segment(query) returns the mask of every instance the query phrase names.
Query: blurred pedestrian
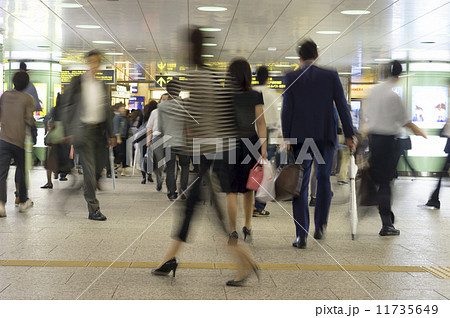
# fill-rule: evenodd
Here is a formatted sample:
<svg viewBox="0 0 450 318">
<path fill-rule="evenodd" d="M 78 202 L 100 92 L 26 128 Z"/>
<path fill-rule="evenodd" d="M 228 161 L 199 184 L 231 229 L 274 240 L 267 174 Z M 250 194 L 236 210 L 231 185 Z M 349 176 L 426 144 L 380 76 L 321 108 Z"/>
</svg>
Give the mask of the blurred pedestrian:
<svg viewBox="0 0 450 318">
<path fill-rule="evenodd" d="M 25 176 L 25 152 L 24 148 L 26 135 L 29 127 L 34 126 L 33 109 L 35 104 L 33 98 L 23 90 L 29 85 L 29 75 L 25 72 L 17 72 L 13 78 L 14 89 L 4 93 L 0 99 L 0 123 L 1 127 L 0 134 L 0 217 L 6 217 L 5 205 L 7 200 L 6 182 L 11 161 L 13 158 L 16 164 L 19 201 L 19 211 L 24 212 L 32 206 L 32 202 L 28 198 Z"/>
<path fill-rule="evenodd" d="M 96 50 L 92 50 L 86 54 L 86 61 L 89 69 L 85 74 L 72 78 L 70 85 L 67 90 L 67 102 L 65 106 L 65 128 L 67 137 L 66 140 L 72 142 L 76 151 L 79 155 L 81 164 L 83 169 L 84 189 L 84 196 L 88 206 L 89 215 L 89 219 L 100 221 L 106 220 L 106 216 L 101 213 L 99 202 L 96 196 L 95 192 L 105 164 L 105 153 L 104 148 L 108 146 L 113 147 L 117 143 L 113 133 L 113 113 L 111 108 L 107 89 L 104 83 L 96 79 L 95 75 L 101 66 L 102 56 L 100 52 Z M 105 131 L 109 137 L 109 145 L 106 144 Z"/>
<path fill-rule="evenodd" d="M 411 122 L 409 115 L 401 99 L 392 89 L 399 81 L 399 77 L 402 71 L 402 65 L 397 61 L 393 61 L 391 65 L 391 71 L 392 77 L 384 83 L 379 84 L 374 87 L 369 94 L 366 107 L 363 110 L 364 126 L 365 133 L 369 135 L 369 146 L 371 154 L 369 159 L 370 171 L 370 175 L 373 180 L 379 187 L 377 192 L 379 213 L 382 221 L 382 228 L 379 233 L 380 236 L 395 236 L 400 234 L 400 231 L 394 227 L 394 214 L 391 209 L 392 201 L 392 197 L 390 183 L 395 175 L 397 160 L 396 136 L 400 134 L 402 126 L 408 128 L 415 134 L 426 138 L 425 133 L 421 129 Z"/>
<path fill-rule="evenodd" d="M 238 193 L 243 193 L 243 207 L 245 219 L 244 227 L 242 229 L 244 235 L 244 239 L 251 235 L 251 220 L 253 212 L 254 192 L 247 189 L 246 187 L 249 176 L 251 170 L 261 158 L 267 160 L 267 145 L 266 126 L 263 106 L 264 102 L 262 93 L 252 89 L 251 81 L 252 77 L 250 64 L 245 59 L 236 59 L 230 65 L 228 71 L 238 91 L 233 98 L 233 103 L 237 124 L 238 138 L 236 147 L 235 156 L 232 163 L 228 162 L 226 166 L 226 182 L 223 190 L 227 193 L 227 207 L 230 223 L 230 231 L 233 235 L 237 236 L 236 228 L 238 207 Z M 259 140 L 260 146 L 260 158 L 255 158 L 245 142 L 255 145 Z M 246 161 L 246 157 L 251 159 Z M 257 130 L 255 130 L 255 121 Z"/>
</svg>

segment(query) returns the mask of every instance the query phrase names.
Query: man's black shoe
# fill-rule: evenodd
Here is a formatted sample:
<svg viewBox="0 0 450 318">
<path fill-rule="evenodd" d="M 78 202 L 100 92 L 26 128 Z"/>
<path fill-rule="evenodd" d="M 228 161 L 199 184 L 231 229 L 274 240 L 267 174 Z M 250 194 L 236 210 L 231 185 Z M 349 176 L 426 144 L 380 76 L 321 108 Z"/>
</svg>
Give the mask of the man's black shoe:
<svg viewBox="0 0 450 318">
<path fill-rule="evenodd" d="M 112 174 L 111 173 L 107 173 L 106 177 L 108 178 L 112 178 Z"/>
<path fill-rule="evenodd" d="M 315 231 L 314 235 L 314 239 L 319 240 L 321 240 L 322 239 L 324 235 L 324 231 L 323 228 L 317 228 Z"/>
<path fill-rule="evenodd" d="M 174 194 L 170 194 L 168 195 L 168 199 L 171 201 L 175 201 L 177 198 L 177 194 L 176 193 Z"/>
<path fill-rule="evenodd" d="M 315 197 L 311 197 L 311 199 L 309 205 L 311 207 L 315 207 L 316 202 L 316 198 Z"/>
<path fill-rule="evenodd" d="M 394 228 L 394 226 L 383 226 L 380 232 L 379 233 L 380 236 L 396 236 L 400 235 L 400 231 Z"/>
<path fill-rule="evenodd" d="M 293 242 L 292 246 L 301 249 L 306 249 L 306 237 L 297 237 L 297 239 Z"/>
<path fill-rule="evenodd" d="M 148 177 L 148 181 L 152 183 L 153 181 L 154 183 L 154 181 L 151 174 L 149 174 Z"/>
<path fill-rule="evenodd" d="M 162 182 L 160 185 L 159 183 L 156 187 L 156 191 L 158 191 L 158 192 L 162 190 Z"/>
<path fill-rule="evenodd" d="M 97 212 L 90 214 L 92 213 L 90 213 L 88 218 L 91 220 L 101 221 L 105 221 L 107 219 L 106 216 L 103 215 L 100 211 L 95 211 Z"/>
<path fill-rule="evenodd" d="M 436 209 L 440 209 L 440 201 L 438 200 L 430 200 L 424 205 L 428 207 L 432 207 Z"/>
</svg>

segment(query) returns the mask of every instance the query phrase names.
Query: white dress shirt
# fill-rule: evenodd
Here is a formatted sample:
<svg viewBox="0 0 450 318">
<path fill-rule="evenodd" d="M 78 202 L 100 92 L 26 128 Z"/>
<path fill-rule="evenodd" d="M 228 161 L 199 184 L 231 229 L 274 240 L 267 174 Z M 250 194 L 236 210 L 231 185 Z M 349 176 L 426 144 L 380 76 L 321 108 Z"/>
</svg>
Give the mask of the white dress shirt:
<svg viewBox="0 0 450 318">
<path fill-rule="evenodd" d="M 258 85 L 253 87 L 254 90 L 262 93 L 264 102 L 263 108 L 264 112 L 264 117 L 266 124 L 266 126 L 269 132 L 268 138 L 269 138 L 269 143 L 273 143 L 270 140 L 272 138 L 276 138 L 281 137 L 281 108 L 283 101 L 282 95 L 275 90 L 268 87 L 264 85 L 262 86 Z"/>
<path fill-rule="evenodd" d="M 85 73 L 81 78 L 81 89 L 82 95 L 83 107 L 81 115 L 81 122 L 88 124 L 97 124 L 105 122 L 106 118 L 104 100 L 105 102 L 105 93 L 104 88 L 102 82 L 97 80 L 89 74 Z"/>
<path fill-rule="evenodd" d="M 161 134 L 158 127 L 158 109 L 156 109 L 151 112 L 150 117 L 147 123 L 147 131 L 152 130 L 152 138 L 153 138 Z"/>
<path fill-rule="evenodd" d="M 370 91 L 365 109 L 363 111 L 364 125 L 364 129 L 367 133 L 383 135 L 393 135 L 398 136 L 401 132 L 401 128 L 410 121 L 406 108 L 401 99 L 392 89 L 394 82 L 391 80 L 377 85 Z"/>
</svg>

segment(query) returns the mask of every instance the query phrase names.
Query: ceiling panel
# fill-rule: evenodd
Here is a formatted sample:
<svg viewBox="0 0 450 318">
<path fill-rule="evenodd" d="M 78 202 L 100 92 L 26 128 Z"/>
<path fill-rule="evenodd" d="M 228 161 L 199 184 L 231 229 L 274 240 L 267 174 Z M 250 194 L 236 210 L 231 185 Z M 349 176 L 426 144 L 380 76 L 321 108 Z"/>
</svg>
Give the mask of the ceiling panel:
<svg viewBox="0 0 450 318">
<path fill-rule="evenodd" d="M 0 27 L 4 34 L 4 47 L 7 52 L 20 52 L 21 58 L 28 53 L 30 59 L 46 52 L 67 59 L 80 59 L 83 53 L 95 47 L 105 52 L 121 52 L 122 56 L 107 56 L 107 62 L 113 64 L 116 60 L 136 62 L 148 67 L 160 62 L 183 62 L 187 50 L 182 38 L 188 25 L 220 28 L 221 32 L 206 32 L 207 42 L 217 44 L 213 47 L 205 47 L 205 53 L 213 55 L 212 61 L 228 62 L 238 56 L 248 58 L 251 63 L 262 63 L 297 62 L 284 57 L 295 56 L 298 41 L 308 35 L 318 43 L 321 56 L 320 63 L 342 69 L 354 65 L 373 63 L 375 58 L 386 57 L 395 57 L 419 60 L 426 58 L 433 60 L 449 60 L 450 6 L 449 0 L 319 0 L 315 1 L 289 0 L 127 0 L 110 1 L 102 0 L 0 0 Z M 341 10 L 368 9 L 370 14 L 358 16 L 341 14 Z M 198 11 L 198 6 L 224 6 L 227 11 L 215 12 Z M 63 8 L 58 5 L 67 2 L 82 4 L 81 8 L 71 9 Z M 81 24 L 100 24 L 100 29 L 82 29 L 75 27 Z M 340 35 L 319 35 L 316 31 L 331 30 L 341 31 Z M 109 44 L 98 44 L 91 42 L 97 40 L 114 42 Z M 424 40 L 435 43 L 423 44 Z"/>
</svg>

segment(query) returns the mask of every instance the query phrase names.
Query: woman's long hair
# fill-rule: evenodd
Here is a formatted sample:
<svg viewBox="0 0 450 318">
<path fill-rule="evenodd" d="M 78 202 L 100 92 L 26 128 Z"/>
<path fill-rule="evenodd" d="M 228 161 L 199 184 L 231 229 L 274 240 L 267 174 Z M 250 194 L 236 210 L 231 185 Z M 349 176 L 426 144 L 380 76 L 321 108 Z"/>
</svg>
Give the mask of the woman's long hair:
<svg viewBox="0 0 450 318">
<path fill-rule="evenodd" d="M 241 58 L 233 60 L 231 64 L 228 69 L 228 74 L 233 78 L 234 82 L 238 89 L 245 91 L 251 91 L 252 89 L 251 80 L 252 82 L 252 77 L 251 68 L 249 64 L 246 59 Z"/>
</svg>

